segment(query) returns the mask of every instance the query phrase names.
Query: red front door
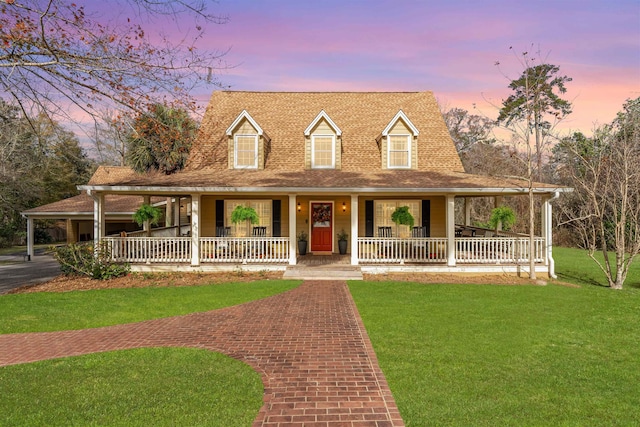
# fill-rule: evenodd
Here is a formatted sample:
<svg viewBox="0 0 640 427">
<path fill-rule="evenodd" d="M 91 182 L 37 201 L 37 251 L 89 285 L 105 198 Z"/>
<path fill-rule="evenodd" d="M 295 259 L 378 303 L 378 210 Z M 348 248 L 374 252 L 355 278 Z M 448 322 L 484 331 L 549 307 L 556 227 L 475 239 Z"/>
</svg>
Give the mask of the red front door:
<svg viewBox="0 0 640 427">
<path fill-rule="evenodd" d="M 332 252 L 332 203 L 315 202 L 311 204 L 311 252 Z"/>
</svg>

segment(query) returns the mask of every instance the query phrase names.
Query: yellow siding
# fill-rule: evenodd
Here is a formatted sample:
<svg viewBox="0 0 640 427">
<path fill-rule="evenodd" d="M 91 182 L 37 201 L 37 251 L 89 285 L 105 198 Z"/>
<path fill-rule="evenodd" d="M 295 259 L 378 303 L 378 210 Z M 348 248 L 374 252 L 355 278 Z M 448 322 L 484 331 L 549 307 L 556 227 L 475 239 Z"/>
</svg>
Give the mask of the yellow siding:
<svg viewBox="0 0 640 427">
<path fill-rule="evenodd" d="M 431 197 L 431 237 L 446 237 L 446 198 L 443 196 L 436 197 Z"/>
<path fill-rule="evenodd" d="M 201 212 L 200 216 L 201 236 L 204 237 L 214 237 L 216 234 L 215 202 L 215 196 L 201 196 Z"/>
</svg>

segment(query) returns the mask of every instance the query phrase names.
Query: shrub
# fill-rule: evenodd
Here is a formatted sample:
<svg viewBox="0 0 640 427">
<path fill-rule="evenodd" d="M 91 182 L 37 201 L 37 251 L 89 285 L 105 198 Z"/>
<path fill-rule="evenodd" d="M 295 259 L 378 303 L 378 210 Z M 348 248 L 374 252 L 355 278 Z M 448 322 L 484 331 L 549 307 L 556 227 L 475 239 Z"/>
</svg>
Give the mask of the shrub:
<svg viewBox="0 0 640 427">
<path fill-rule="evenodd" d="M 395 224 L 400 225 L 407 225 L 410 227 L 414 227 L 414 218 L 410 212 L 408 206 L 401 206 L 396 208 L 396 209 L 392 214 L 391 219 Z"/>
<path fill-rule="evenodd" d="M 90 277 L 94 279 L 105 280 L 118 277 L 123 276 L 129 273 L 130 269 L 129 265 L 114 262 L 111 258 L 109 249 L 106 242 L 103 241 L 96 252 L 93 244 L 80 243 L 82 244 L 71 244 L 63 246 L 51 248 L 55 259 L 59 262 L 62 273 L 66 275 L 82 275 Z"/>
</svg>

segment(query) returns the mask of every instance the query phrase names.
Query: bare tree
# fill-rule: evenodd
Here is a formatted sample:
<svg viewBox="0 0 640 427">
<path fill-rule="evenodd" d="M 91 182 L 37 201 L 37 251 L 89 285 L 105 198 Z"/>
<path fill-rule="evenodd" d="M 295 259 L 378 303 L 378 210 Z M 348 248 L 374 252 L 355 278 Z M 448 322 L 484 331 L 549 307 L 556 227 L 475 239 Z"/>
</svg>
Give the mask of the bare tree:
<svg viewBox="0 0 640 427">
<path fill-rule="evenodd" d="M 579 232 L 582 241 L 589 254 L 606 276 L 609 286 L 614 289 L 622 289 L 631 265 L 640 251 L 640 98 L 627 102 L 612 124 L 597 130 L 592 138 L 587 138 L 579 134 L 563 140 L 556 149 L 556 156 L 561 156 L 559 175 L 576 190 L 561 206 L 567 223 L 571 225 Z M 595 255 L 599 250 L 603 257 L 602 263 Z M 615 254 L 611 258 L 611 250 Z"/>
<path fill-rule="evenodd" d="M 457 151 L 461 154 L 470 151 L 477 143 L 492 144 L 496 141 L 492 134 L 494 125 L 493 121 L 483 116 L 471 114 L 466 110 L 461 108 L 452 108 L 442 112 L 442 114 L 450 134 L 456 146 Z"/>
<path fill-rule="evenodd" d="M 52 117 L 72 118 L 69 106 L 73 106 L 96 118 L 101 107 L 144 111 L 146 105 L 168 98 L 182 107 L 191 109 L 196 105 L 189 93 L 196 85 L 209 83 L 220 85 L 212 76 L 213 70 L 220 69 L 222 53 L 198 50 L 197 45 L 203 34 L 205 24 L 224 21 L 207 13 L 205 0 L 104 0 L 101 5 L 111 4 L 113 10 L 125 10 L 124 15 L 103 22 L 97 15 L 71 1 L 59 0 L 5 0 L 0 3 L 0 86 L 22 109 L 26 117 L 34 117 L 36 111 L 45 111 Z M 152 24 L 154 18 L 181 23 L 192 22 L 190 26 L 182 29 L 180 38 L 152 34 L 141 23 Z"/>
</svg>

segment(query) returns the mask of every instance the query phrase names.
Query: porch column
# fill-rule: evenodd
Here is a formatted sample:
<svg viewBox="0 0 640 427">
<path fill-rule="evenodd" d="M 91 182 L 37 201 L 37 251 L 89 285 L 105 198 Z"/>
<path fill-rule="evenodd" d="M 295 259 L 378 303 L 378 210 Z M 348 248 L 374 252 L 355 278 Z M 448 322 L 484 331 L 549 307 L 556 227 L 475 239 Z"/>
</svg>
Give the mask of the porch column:
<svg viewBox="0 0 640 427">
<path fill-rule="evenodd" d="M 149 236 L 151 235 L 150 228 L 150 222 L 149 220 L 145 220 L 143 224 L 143 230 L 146 231 L 146 235 Z M 147 195 L 143 197 L 143 202 L 144 204 L 149 205 L 150 203 L 150 197 L 151 196 Z"/>
<path fill-rule="evenodd" d="M 556 193 L 555 197 L 545 195 L 543 198 L 543 202 L 541 211 L 542 219 L 541 230 L 545 242 L 544 246 L 545 256 L 544 255 L 545 263 L 548 267 L 548 273 L 550 278 L 556 278 L 555 271 L 555 264 L 552 253 L 553 244 L 552 243 L 552 206 L 551 201 L 557 197 L 559 193 Z"/>
<path fill-rule="evenodd" d="M 34 222 L 33 218 L 29 217 L 27 217 L 27 256 L 29 261 L 31 261 L 33 256 L 34 256 Z"/>
<path fill-rule="evenodd" d="M 358 195 L 351 194 L 351 265 L 358 265 L 359 261 L 358 234 Z"/>
<path fill-rule="evenodd" d="M 447 248 L 447 265 L 451 267 L 456 267 L 455 242 L 455 199 L 454 195 L 446 195 L 446 226 Z"/>
<path fill-rule="evenodd" d="M 173 226 L 173 201 L 172 197 L 167 197 L 166 199 L 165 214 L 165 227 L 169 227 Z"/>
<path fill-rule="evenodd" d="M 94 232 L 93 239 L 96 245 L 94 246 L 98 247 L 104 235 L 105 231 L 104 199 L 104 193 L 99 193 L 97 194 L 92 194 L 94 201 Z"/>
<path fill-rule="evenodd" d="M 191 197 L 191 267 L 200 267 L 200 261 L 199 222 L 199 216 L 200 194 L 193 194 Z"/>
<path fill-rule="evenodd" d="M 289 255 L 289 265 L 297 265 L 297 253 L 296 249 L 297 245 L 297 225 L 296 195 L 290 194 L 288 202 L 289 212 L 289 244 L 290 248 Z"/>
<path fill-rule="evenodd" d="M 175 199 L 174 208 L 174 221 L 172 225 L 176 226 L 175 236 L 177 236 L 177 237 L 181 235 L 180 212 L 180 197 L 176 197 Z"/>
<path fill-rule="evenodd" d="M 471 223 L 471 198 L 467 197 L 464 198 L 465 212 L 465 225 L 470 227 Z"/>
</svg>

